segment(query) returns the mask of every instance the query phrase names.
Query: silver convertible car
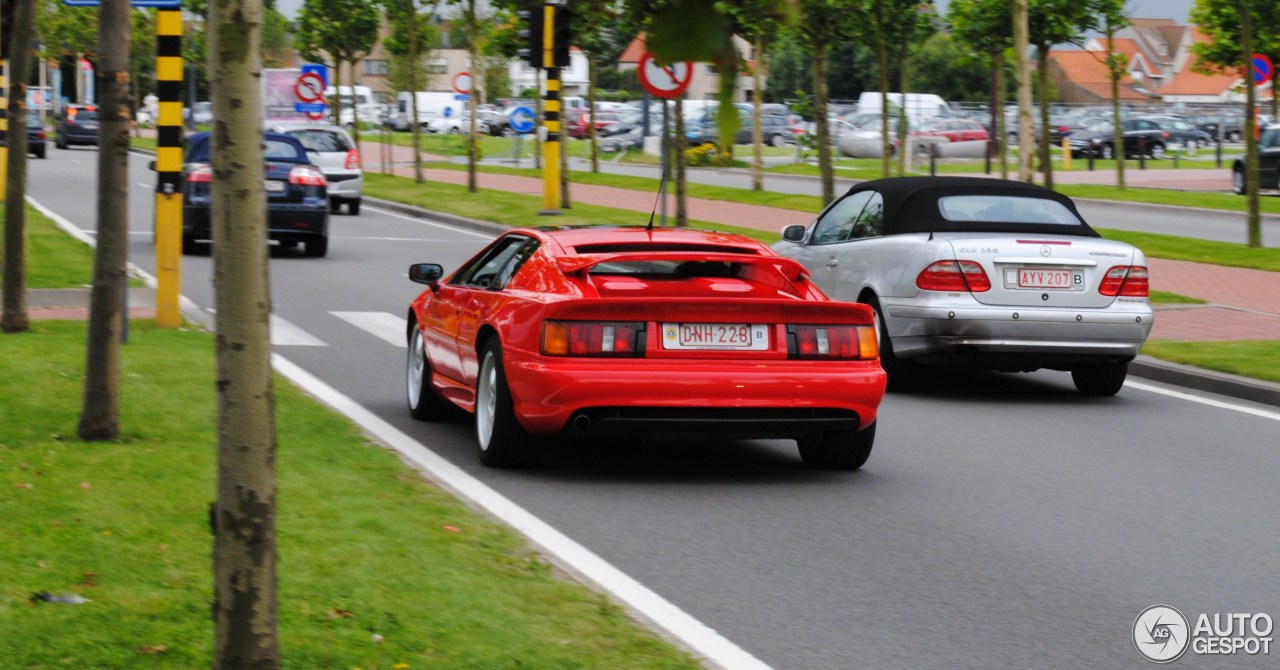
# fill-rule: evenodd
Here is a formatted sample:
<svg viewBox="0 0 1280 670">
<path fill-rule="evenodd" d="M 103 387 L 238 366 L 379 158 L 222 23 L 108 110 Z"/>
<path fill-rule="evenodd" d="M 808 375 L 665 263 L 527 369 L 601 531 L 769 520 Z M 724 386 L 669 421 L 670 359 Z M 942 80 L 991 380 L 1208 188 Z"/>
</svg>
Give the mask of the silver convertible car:
<svg viewBox="0 0 1280 670">
<path fill-rule="evenodd" d="M 1105 240 L 1084 221 L 1071 200 L 1051 190 L 1019 182 L 971 177 L 900 177 L 859 183 L 825 209 L 812 224 L 787 226 L 774 250 L 805 265 L 816 283 L 832 298 L 868 304 L 878 316 L 882 361 L 891 387 L 902 388 L 911 382 L 920 365 L 963 365 L 1001 371 L 1031 371 L 1043 368 L 1069 371 L 1079 392 L 1090 395 L 1114 395 L 1123 385 L 1129 365 L 1147 338 L 1154 320 L 1148 297 L 1148 271 L 1143 253 L 1129 244 Z"/>
</svg>

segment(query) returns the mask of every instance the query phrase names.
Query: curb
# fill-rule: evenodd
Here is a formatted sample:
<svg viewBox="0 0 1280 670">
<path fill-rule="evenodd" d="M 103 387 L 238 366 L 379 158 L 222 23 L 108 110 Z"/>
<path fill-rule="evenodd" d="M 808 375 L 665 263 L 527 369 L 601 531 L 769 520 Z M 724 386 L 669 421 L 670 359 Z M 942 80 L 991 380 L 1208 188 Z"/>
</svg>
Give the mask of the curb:
<svg viewBox="0 0 1280 670">
<path fill-rule="evenodd" d="M 1248 401 L 1280 407 L 1280 384 L 1199 368 L 1141 355 L 1130 364 L 1129 371 L 1131 375 L 1145 379 L 1189 388 Z"/>
<path fill-rule="evenodd" d="M 516 227 L 484 221 L 447 213 L 438 212 L 415 206 L 385 200 L 365 195 L 361 197 L 365 203 L 404 215 L 409 216 L 428 219 L 480 232 L 487 232 L 497 234 Z"/>
</svg>

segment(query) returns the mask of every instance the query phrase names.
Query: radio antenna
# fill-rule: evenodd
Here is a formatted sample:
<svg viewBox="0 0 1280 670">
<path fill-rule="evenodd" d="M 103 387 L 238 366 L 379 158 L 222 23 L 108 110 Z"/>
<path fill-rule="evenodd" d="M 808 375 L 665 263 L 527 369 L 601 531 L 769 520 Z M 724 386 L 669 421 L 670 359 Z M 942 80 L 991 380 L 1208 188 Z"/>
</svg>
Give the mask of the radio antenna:
<svg viewBox="0 0 1280 670">
<path fill-rule="evenodd" d="M 648 222 L 647 229 L 650 233 L 653 229 L 654 214 L 655 215 L 659 204 L 663 196 L 667 174 L 667 172 L 664 165 L 660 181 L 660 185 L 657 198 L 655 200 L 655 204 Z"/>
</svg>

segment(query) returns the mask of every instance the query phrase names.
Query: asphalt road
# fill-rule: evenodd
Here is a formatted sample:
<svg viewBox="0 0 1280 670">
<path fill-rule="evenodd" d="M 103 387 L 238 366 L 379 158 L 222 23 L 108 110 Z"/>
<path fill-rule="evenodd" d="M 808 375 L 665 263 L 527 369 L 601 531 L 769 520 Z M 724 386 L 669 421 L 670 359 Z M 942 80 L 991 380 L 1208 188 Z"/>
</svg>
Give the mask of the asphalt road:
<svg viewBox="0 0 1280 670">
<path fill-rule="evenodd" d="M 428 424 L 409 420 L 403 403 L 403 344 L 395 332 L 417 287 L 404 277 L 410 262 L 436 261 L 451 269 L 484 244 L 487 236 L 366 208 L 360 217 L 334 216 L 330 257 L 321 260 L 280 252 L 270 260 L 277 351 L 574 539 L 773 667 L 788 670 L 848 668 L 1147 668 L 1130 639 L 1134 618 L 1149 605 L 1170 604 L 1193 618 L 1197 613 L 1264 612 L 1280 618 L 1280 518 L 1275 473 L 1280 471 L 1280 413 L 1234 401 L 1207 404 L 1171 394 L 1155 383 L 1132 383 L 1113 399 L 1082 398 L 1064 373 L 950 375 L 939 377 L 932 391 L 886 397 L 870 462 L 858 473 L 817 473 L 804 470 L 792 442 L 577 443 L 554 446 L 539 468 L 494 472 L 478 465 L 469 423 Z M 31 195 L 84 229 L 94 229 L 94 150 L 52 151 L 50 160 L 31 162 Z M 141 156 L 131 160 L 131 260 L 148 271 L 154 267 L 150 234 L 153 178 Z M 205 310 L 213 305 L 209 256 L 183 257 L 183 292 Z M 1176 663 L 1191 668 L 1274 667 L 1274 660 L 1247 656 L 1195 657 L 1190 652 Z"/>
</svg>

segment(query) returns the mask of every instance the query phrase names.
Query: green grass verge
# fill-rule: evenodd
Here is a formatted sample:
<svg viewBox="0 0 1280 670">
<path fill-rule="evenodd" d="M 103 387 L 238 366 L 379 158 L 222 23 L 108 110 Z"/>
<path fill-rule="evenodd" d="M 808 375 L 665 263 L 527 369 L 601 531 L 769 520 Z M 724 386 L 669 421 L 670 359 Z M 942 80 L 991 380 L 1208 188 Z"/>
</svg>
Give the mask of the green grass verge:
<svg viewBox="0 0 1280 670">
<path fill-rule="evenodd" d="M 1153 304 L 1206 304 L 1207 301 L 1197 298 L 1164 291 L 1152 290 L 1150 293 L 1150 302 Z"/>
<path fill-rule="evenodd" d="M 1227 266 L 1280 272 L 1280 248 L 1251 248 L 1241 244 L 1157 234 L 1109 229 L 1097 229 L 1104 237 L 1132 244 L 1142 250 L 1147 257 L 1198 262 Z"/>
<path fill-rule="evenodd" d="M 88 286 L 92 283 L 94 253 L 92 248 L 62 232 L 54 222 L 28 205 L 26 209 L 26 284 L 28 289 L 69 288 Z M 5 221 L 5 207 L 0 206 L 0 229 Z M 4 240 L 0 236 L 0 256 L 4 249 Z"/>
<path fill-rule="evenodd" d="M 542 197 L 481 188 L 475 193 L 470 193 L 465 186 L 429 181 L 418 185 L 412 178 L 365 173 L 365 195 L 513 227 L 557 225 L 579 225 L 598 224 L 621 225 L 645 225 L 649 218 L 649 213 L 577 203 L 557 216 L 538 216 L 542 206 Z M 779 234 L 701 221 L 689 220 L 690 227 L 738 233 L 769 243 L 778 241 Z"/>
<path fill-rule="evenodd" d="M 1162 359 L 1203 368 L 1280 383 L 1280 341 L 1270 340 L 1249 340 L 1222 342 L 1179 342 L 1164 340 L 1153 340 L 1146 342 L 1141 353 Z"/>
<path fill-rule="evenodd" d="M 121 440 L 88 444 L 75 438 L 82 388 L 86 324 L 77 321 L 38 321 L 30 334 L 0 336 L 0 542 L 5 547 L 0 602 L 0 664 L 7 668 L 208 668 L 212 650 L 210 538 L 206 511 L 215 494 L 216 453 L 214 340 L 207 332 L 156 329 L 149 321 L 134 321 L 129 345 L 122 349 Z M 277 379 L 279 614 L 284 668 L 345 670 L 406 664 L 410 668 L 698 668 L 693 660 L 630 621 L 619 608 L 587 588 L 561 580 L 514 532 L 479 515 L 423 479 L 390 452 L 364 439 L 354 425 Z M 75 593 L 90 601 L 80 605 L 30 602 L 31 593 Z"/>
</svg>

